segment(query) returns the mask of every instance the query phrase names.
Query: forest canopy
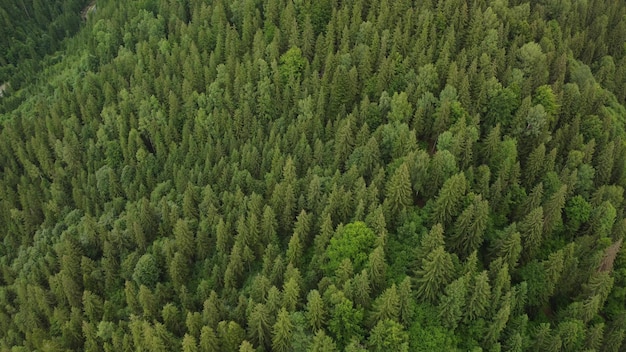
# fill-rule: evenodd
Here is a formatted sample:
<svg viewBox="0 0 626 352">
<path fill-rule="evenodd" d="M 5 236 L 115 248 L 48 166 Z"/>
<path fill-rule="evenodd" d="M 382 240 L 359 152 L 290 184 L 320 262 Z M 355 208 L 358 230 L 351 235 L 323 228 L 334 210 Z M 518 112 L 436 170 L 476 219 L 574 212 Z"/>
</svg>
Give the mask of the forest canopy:
<svg viewBox="0 0 626 352">
<path fill-rule="evenodd" d="M 626 6 L 622 1 L 524 0 L 232 0 L 97 0 L 97 10 L 81 21 L 86 0 L 20 1 L 0 5 L 0 78 L 12 84 L 0 101 L 0 349 L 11 351 L 228 351 L 622 351 L 626 346 L 626 220 L 624 196 L 626 180 Z"/>
</svg>

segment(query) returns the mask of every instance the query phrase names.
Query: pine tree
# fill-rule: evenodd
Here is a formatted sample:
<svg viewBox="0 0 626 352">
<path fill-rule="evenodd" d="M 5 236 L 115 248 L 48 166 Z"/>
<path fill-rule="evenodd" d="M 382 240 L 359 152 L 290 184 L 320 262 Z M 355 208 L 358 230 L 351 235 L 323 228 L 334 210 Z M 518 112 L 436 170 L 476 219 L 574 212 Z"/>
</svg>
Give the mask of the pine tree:
<svg viewBox="0 0 626 352">
<path fill-rule="evenodd" d="M 202 351 L 211 352 L 216 352 L 220 351 L 220 346 L 219 341 L 214 331 L 211 327 L 205 326 L 201 330 L 200 341 L 199 346 Z"/>
<path fill-rule="evenodd" d="M 520 205 L 517 210 L 518 218 L 521 218 L 529 213 L 534 210 L 542 204 L 544 188 L 542 182 L 539 182 L 531 191 L 529 195 L 524 200 Z"/>
<path fill-rule="evenodd" d="M 296 231 L 291 237 L 288 244 L 287 255 L 287 259 L 289 263 L 295 266 L 299 266 L 302 258 L 303 252 L 303 247 L 302 242 L 300 238 L 300 234 Z"/>
<path fill-rule="evenodd" d="M 596 173 L 595 182 L 596 186 L 600 186 L 609 183 L 613 171 L 614 165 L 614 155 L 615 143 L 612 141 L 607 144 L 604 147 L 600 152 L 595 160 L 597 161 L 595 167 Z"/>
<path fill-rule="evenodd" d="M 529 154 L 528 159 L 524 168 L 524 177 L 525 185 L 530 186 L 534 184 L 543 169 L 546 150 L 545 145 L 542 143 Z"/>
<path fill-rule="evenodd" d="M 188 259 L 184 255 L 179 252 L 177 252 L 172 260 L 170 264 L 169 271 L 170 276 L 174 285 L 176 289 L 179 289 L 185 285 L 189 282 L 190 270 Z"/>
<path fill-rule="evenodd" d="M 411 278 L 407 275 L 398 287 L 399 309 L 399 320 L 404 326 L 408 326 L 412 320 L 413 315 L 414 311 L 414 307 L 413 294 L 411 284 Z"/>
<path fill-rule="evenodd" d="M 392 214 L 396 214 L 412 204 L 412 194 L 411 185 L 408 168 L 406 163 L 403 163 L 395 172 L 387 184 L 387 191 L 386 198 L 390 210 Z"/>
<path fill-rule="evenodd" d="M 271 337 L 270 313 L 265 305 L 261 303 L 257 303 L 254 307 L 248 319 L 248 335 L 257 345 L 269 348 Z"/>
<path fill-rule="evenodd" d="M 487 227 L 487 223 L 489 219 L 489 206 L 487 201 L 482 199 L 481 195 L 474 195 L 472 203 L 460 214 L 455 223 L 454 233 L 451 239 L 451 247 L 459 254 L 464 257 L 478 249 L 484 240 L 484 232 Z"/>
<path fill-rule="evenodd" d="M 520 256 L 522 249 L 521 238 L 520 233 L 516 231 L 516 227 L 512 224 L 509 228 L 505 229 L 503 233 L 501 238 L 497 240 L 495 244 L 494 253 L 497 257 L 502 258 L 504 262 L 508 265 L 508 267 L 513 269 L 517 267 L 518 260 Z"/>
<path fill-rule="evenodd" d="M 435 223 L 440 223 L 445 225 L 449 224 L 454 216 L 459 213 L 461 201 L 465 194 L 467 184 L 464 173 L 460 173 L 453 176 L 445 182 L 439 193 L 439 195 L 436 200 L 433 209 L 433 219 Z"/>
<path fill-rule="evenodd" d="M 371 279 L 372 285 L 371 285 L 374 289 L 378 289 L 383 288 L 386 280 L 386 275 L 387 265 L 385 259 L 384 250 L 382 246 L 379 246 L 371 252 L 368 259 L 368 274 Z"/>
<path fill-rule="evenodd" d="M 255 350 L 252 344 L 249 342 L 245 340 L 241 342 L 241 344 L 238 351 L 241 352 L 254 352 Z"/>
<path fill-rule="evenodd" d="M 486 271 L 484 271 L 473 278 L 473 283 L 472 290 L 470 290 L 469 298 L 467 304 L 467 308 L 465 311 L 466 320 L 473 321 L 484 316 L 490 303 L 491 293 L 491 288 L 489 284 L 489 279 Z"/>
<path fill-rule="evenodd" d="M 497 311 L 493 319 L 488 327 L 485 335 L 484 336 L 483 342 L 485 346 L 490 346 L 494 345 L 499 338 L 507 323 L 510 317 L 510 293 L 507 293 L 503 301 L 501 307 Z"/>
<path fill-rule="evenodd" d="M 263 243 L 273 243 L 276 238 L 277 233 L 277 223 L 275 214 L 273 210 L 270 206 L 266 205 L 263 210 L 263 216 L 261 222 L 261 237 Z"/>
<path fill-rule="evenodd" d="M 286 309 L 282 308 L 279 312 L 275 323 L 272 330 L 272 350 L 282 352 L 291 350 L 291 342 L 293 326 L 289 314 Z"/>
<path fill-rule="evenodd" d="M 311 347 L 310 346 L 309 352 L 334 352 L 338 351 L 335 343 L 331 337 L 325 334 L 324 330 L 318 330 L 313 339 Z"/>
<path fill-rule="evenodd" d="M 427 199 L 433 197 L 440 191 L 443 184 L 453 175 L 458 172 L 457 162 L 452 154 L 446 150 L 441 151 L 437 151 L 433 156 L 430 163 L 428 171 L 428 180 L 426 184 L 424 195 Z"/>
<path fill-rule="evenodd" d="M 178 220 L 174 228 L 174 233 L 176 241 L 177 246 L 180 254 L 184 257 L 190 262 L 192 262 L 194 258 L 193 256 L 195 253 L 195 241 L 194 236 L 189 227 L 187 222 L 183 220 Z"/>
<path fill-rule="evenodd" d="M 222 312 L 220 299 L 215 291 L 211 291 L 209 298 L 206 299 L 203 304 L 203 308 L 202 312 L 203 316 L 203 320 L 207 325 L 213 329 L 217 327 L 218 322 L 222 320 Z"/>
<path fill-rule="evenodd" d="M 398 321 L 400 312 L 400 301 L 396 286 L 394 283 L 392 286 L 384 291 L 373 303 L 373 309 L 371 317 L 371 325 L 373 326 L 379 322 L 386 320 Z"/>
<path fill-rule="evenodd" d="M 439 246 L 429 253 L 427 257 L 422 260 L 422 264 L 420 268 L 416 273 L 417 278 L 416 281 L 417 291 L 416 293 L 419 298 L 429 302 L 435 302 L 445 286 L 450 282 L 454 274 L 454 267 L 451 255 L 444 250 L 443 246 Z"/>
<path fill-rule="evenodd" d="M 346 284 L 350 280 L 351 280 L 354 275 L 354 269 L 352 265 L 352 261 L 350 261 L 350 258 L 346 258 L 339 263 L 339 267 L 335 271 L 335 276 L 337 279 L 337 284 L 340 285 Z"/>
<path fill-rule="evenodd" d="M 245 332 L 240 325 L 233 321 L 221 321 L 218 325 L 218 336 L 222 350 L 223 351 L 236 352 L 241 344 L 245 337 Z"/>
<path fill-rule="evenodd" d="M 463 311 L 465 307 L 467 291 L 467 278 L 464 276 L 446 286 L 445 290 L 445 294 L 441 299 L 439 306 L 439 315 L 445 327 L 452 330 L 456 329 L 457 326 L 463 315 Z"/>
<path fill-rule="evenodd" d="M 539 248 L 541 244 L 543 236 L 543 225 L 544 221 L 543 216 L 543 209 L 540 205 L 529 213 L 518 226 L 523 245 L 522 246 L 523 255 L 526 261 L 533 257 L 536 252 Z"/>
<path fill-rule="evenodd" d="M 368 341 L 368 345 L 372 351 L 380 352 L 388 351 L 409 352 L 408 334 L 404 330 L 403 326 L 392 320 L 381 320 L 372 330 Z"/>
<path fill-rule="evenodd" d="M 324 302 L 321 297 L 317 290 L 311 290 L 307 296 L 306 314 L 309 324 L 314 331 L 321 331 L 321 330 L 325 323 L 326 311 L 324 306 Z"/>
<path fill-rule="evenodd" d="M 421 239 L 419 248 L 416 249 L 416 260 L 418 261 L 418 265 L 422 263 L 420 262 L 427 257 L 429 253 L 438 247 L 445 245 L 444 236 L 444 231 L 443 227 L 440 223 L 436 223 L 438 224 L 433 225 L 430 231 L 425 234 Z"/>
<path fill-rule="evenodd" d="M 602 341 L 604 333 L 605 324 L 601 322 L 593 325 L 588 328 L 587 335 L 584 347 L 590 349 L 595 350 L 599 350 L 602 346 Z"/>
<path fill-rule="evenodd" d="M 195 338 L 189 334 L 185 334 L 183 338 L 182 345 L 182 351 L 187 352 L 197 352 L 198 350 L 198 346 Z"/>
<path fill-rule="evenodd" d="M 564 267 L 564 250 L 560 250 L 551 254 L 550 254 L 546 260 L 542 262 L 543 269 L 545 273 L 545 280 L 542 285 L 543 287 L 541 300 L 545 302 L 554 292 L 561 277 Z"/>
<path fill-rule="evenodd" d="M 171 303 L 167 303 L 163 308 L 161 312 L 161 316 L 164 324 L 167 329 L 177 335 L 181 335 L 183 330 L 183 326 L 181 313 L 177 307 Z"/>
<path fill-rule="evenodd" d="M 137 296 L 139 304 L 140 304 L 143 310 L 143 316 L 147 319 L 151 319 L 156 318 L 157 314 L 157 304 L 156 299 L 150 289 L 143 285 L 141 285 Z"/>
<path fill-rule="evenodd" d="M 354 302 L 356 304 L 365 307 L 369 307 L 371 298 L 370 297 L 371 291 L 371 287 L 369 275 L 367 270 L 363 269 L 360 273 L 356 274 L 352 280 L 352 286 L 355 293 L 350 297 Z"/>
<path fill-rule="evenodd" d="M 193 336 L 195 337 L 199 337 L 203 323 L 202 320 L 202 315 L 198 312 L 187 312 L 187 315 L 185 320 L 185 324 L 187 328 L 188 333 Z"/>
<path fill-rule="evenodd" d="M 544 212 L 544 224 L 543 228 L 544 236 L 549 236 L 552 232 L 555 227 L 561 220 L 561 216 L 562 210 L 565 204 L 567 187 L 565 184 L 558 189 L 545 204 L 543 208 Z"/>
<path fill-rule="evenodd" d="M 289 312 L 294 312 L 297 308 L 299 303 L 300 295 L 300 288 L 296 279 L 292 277 L 284 284 L 283 291 L 283 302 L 282 306 Z"/>
</svg>

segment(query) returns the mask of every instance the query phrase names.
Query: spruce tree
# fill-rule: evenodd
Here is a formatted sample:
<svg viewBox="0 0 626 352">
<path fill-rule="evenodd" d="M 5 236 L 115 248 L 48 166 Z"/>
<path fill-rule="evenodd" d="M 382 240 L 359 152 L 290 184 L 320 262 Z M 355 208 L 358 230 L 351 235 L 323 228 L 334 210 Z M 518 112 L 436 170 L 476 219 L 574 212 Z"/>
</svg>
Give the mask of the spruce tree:
<svg viewBox="0 0 626 352">
<path fill-rule="evenodd" d="M 417 288 L 416 293 L 419 298 L 429 302 L 435 302 L 444 288 L 451 280 L 454 274 L 454 267 L 451 255 L 445 251 L 444 246 L 439 246 L 429 253 L 427 257 L 423 259 L 420 268 L 416 273 L 417 278 L 416 283 Z"/>
<path fill-rule="evenodd" d="M 440 191 L 433 208 L 433 219 L 436 223 L 440 223 L 446 226 L 450 223 L 453 217 L 458 214 L 461 201 L 465 193 L 467 186 L 467 184 L 464 173 L 459 173 L 446 180 Z"/>
<path fill-rule="evenodd" d="M 313 331 L 321 331 L 322 327 L 326 321 L 326 310 L 322 298 L 317 290 L 311 290 L 307 296 L 306 316 L 311 327 Z"/>
<path fill-rule="evenodd" d="M 279 312 L 275 323 L 272 330 L 272 350 L 282 352 L 289 351 L 291 348 L 291 335 L 294 327 L 291 321 L 289 314 L 286 309 L 282 308 Z"/>
</svg>

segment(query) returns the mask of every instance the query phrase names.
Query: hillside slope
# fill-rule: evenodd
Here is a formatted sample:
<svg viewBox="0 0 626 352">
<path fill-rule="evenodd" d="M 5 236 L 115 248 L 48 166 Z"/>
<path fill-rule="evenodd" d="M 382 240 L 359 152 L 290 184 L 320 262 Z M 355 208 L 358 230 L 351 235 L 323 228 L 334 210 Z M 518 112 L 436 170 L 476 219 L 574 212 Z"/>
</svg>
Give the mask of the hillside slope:
<svg viewBox="0 0 626 352">
<path fill-rule="evenodd" d="M 15 92 L 21 104 L 0 116 L 0 350 L 174 351 L 621 351 L 626 337 L 626 268 L 624 196 L 626 172 L 626 6 L 620 1 L 488 1 L 180 0 L 98 1 L 98 9 L 56 59 L 49 59 L 33 84 Z"/>
</svg>

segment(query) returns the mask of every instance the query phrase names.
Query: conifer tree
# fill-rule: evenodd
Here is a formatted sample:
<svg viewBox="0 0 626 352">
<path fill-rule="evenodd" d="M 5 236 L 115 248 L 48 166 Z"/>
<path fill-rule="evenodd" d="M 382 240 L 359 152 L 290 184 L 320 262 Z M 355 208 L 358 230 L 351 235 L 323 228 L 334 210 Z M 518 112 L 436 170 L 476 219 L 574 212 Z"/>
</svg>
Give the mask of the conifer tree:
<svg viewBox="0 0 626 352">
<path fill-rule="evenodd" d="M 271 339 L 271 334 L 270 313 L 265 305 L 261 303 L 257 303 L 254 307 L 248 319 L 248 336 L 258 345 L 267 348 L 269 347 Z"/>
<path fill-rule="evenodd" d="M 291 350 L 291 342 L 293 327 L 289 313 L 283 307 L 279 312 L 275 323 L 272 330 L 272 350 L 282 352 Z"/>
<path fill-rule="evenodd" d="M 324 330 L 318 330 L 313 339 L 311 347 L 309 351 L 312 352 L 334 352 L 338 351 L 335 343 L 331 337 L 325 334 Z"/>
<path fill-rule="evenodd" d="M 381 320 L 372 330 L 368 340 L 368 344 L 372 351 L 380 352 L 393 350 L 394 351 L 405 352 L 409 351 L 408 336 L 402 325 L 392 320 Z"/>
<path fill-rule="evenodd" d="M 371 324 L 372 326 L 380 322 L 385 320 L 389 320 L 398 321 L 400 313 L 400 299 L 397 290 L 396 285 L 392 283 L 392 286 L 384 291 L 373 303 L 373 310 L 371 318 Z"/>
<path fill-rule="evenodd" d="M 396 214 L 400 211 L 404 210 L 408 206 L 412 204 L 412 193 L 409 173 L 408 168 L 406 163 L 403 163 L 395 172 L 387 184 L 387 199 L 389 208 L 392 214 Z"/>
<path fill-rule="evenodd" d="M 174 233 L 176 241 L 177 246 L 182 256 L 186 258 L 189 262 L 193 261 L 193 254 L 195 254 L 195 243 L 194 236 L 189 227 L 186 221 L 182 220 L 178 220 L 174 228 Z"/>
<path fill-rule="evenodd" d="M 428 178 L 425 189 L 425 196 L 429 198 L 435 196 L 446 180 L 456 173 L 458 170 L 457 162 L 452 154 L 446 150 L 442 150 L 435 153 L 432 158 L 428 170 Z"/>
<path fill-rule="evenodd" d="M 613 140 L 606 145 L 604 147 L 599 153 L 595 167 L 596 173 L 595 182 L 596 186 L 604 185 L 609 183 L 613 171 L 614 163 L 614 153 L 615 145 Z"/>
<path fill-rule="evenodd" d="M 372 288 L 379 289 L 385 286 L 386 275 L 387 265 L 385 259 L 384 251 L 382 246 L 378 246 L 377 248 L 373 250 L 369 256 L 368 263 L 368 273 L 372 283 Z"/>
<path fill-rule="evenodd" d="M 504 298 L 501 307 L 497 311 L 493 319 L 490 323 L 484 336 L 483 343 L 487 346 L 493 346 L 499 338 L 507 323 L 510 317 L 511 310 L 510 303 L 510 291 Z"/>
<path fill-rule="evenodd" d="M 454 267 L 451 255 L 444 250 L 443 246 L 439 246 L 429 253 L 427 257 L 423 259 L 420 268 L 416 273 L 417 278 L 416 283 L 417 289 L 416 293 L 418 297 L 428 302 L 435 302 L 444 288 L 451 280 L 454 274 Z"/>
<path fill-rule="evenodd" d="M 561 220 L 561 216 L 562 210 L 565 204 L 566 197 L 567 185 L 563 185 L 557 190 L 545 204 L 543 208 L 544 212 L 544 222 L 543 231 L 545 236 L 549 236 L 552 232 L 554 228 Z"/>
<path fill-rule="evenodd" d="M 433 208 L 433 220 L 437 223 L 448 225 L 452 219 L 460 211 L 459 206 L 466 190 L 467 184 L 464 173 L 459 173 L 446 180 L 440 191 Z"/>
<path fill-rule="evenodd" d="M 193 336 L 187 334 L 183 337 L 182 346 L 182 351 L 187 352 L 197 352 L 198 348 L 196 340 Z"/>
<path fill-rule="evenodd" d="M 254 352 L 255 350 L 252 344 L 246 340 L 244 340 L 241 344 L 238 351 L 241 352 Z"/>
<path fill-rule="evenodd" d="M 503 259 L 503 260 L 508 266 L 510 268 L 514 269 L 516 266 L 522 250 L 521 239 L 520 233 L 516 231 L 516 226 L 512 225 L 505 229 L 503 234 L 501 238 L 496 241 L 494 251 L 496 256 Z"/>
<path fill-rule="evenodd" d="M 491 289 L 489 283 L 489 279 L 486 271 L 484 271 L 473 278 L 473 285 L 468 296 L 467 307 L 465 314 L 467 320 L 472 321 L 484 316 L 490 303 Z"/>
<path fill-rule="evenodd" d="M 297 266 L 301 265 L 300 264 L 303 253 L 303 246 L 300 238 L 300 234 L 296 231 L 291 237 L 288 244 L 287 256 L 287 260 L 288 260 L 290 264 Z"/>
<path fill-rule="evenodd" d="M 544 221 L 543 216 L 543 208 L 540 206 L 530 212 L 520 223 L 518 227 L 522 241 L 522 249 L 525 260 L 532 258 L 541 245 L 543 234 L 543 225 Z"/>
<path fill-rule="evenodd" d="M 433 225 L 430 231 L 424 234 L 420 241 L 420 246 L 416 250 L 416 258 L 418 262 L 418 265 L 421 264 L 422 259 L 425 259 L 429 253 L 433 251 L 437 247 L 445 245 L 444 234 L 444 230 L 442 224 L 438 223 Z"/>
<path fill-rule="evenodd" d="M 453 236 L 451 238 L 451 247 L 462 256 L 466 256 L 478 249 L 484 240 L 484 232 L 487 227 L 487 223 L 489 218 L 489 206 L 487 201 L 482 199 L 481 195 L 474 195 L 472 203 L 460 214 L 455 223 Z"/>
<path fill-rule="evenodd" d="M 454 330 L 457 326 L 463 315 L 463 311 L 465 307 L 467 291 L 467 278 L 464 276 L 446 286 L 445 290 L 445 294 L 441 299 L 439 306 L 439 315 L 441 318 L 444 325 L 448 328 Z"/>
<path fill-rule="evenodd" d="M 413 294 L 411 284 L 411 279 L 407 275 L 398 287 L 399 309 L 399 320 L 403 325 L 407 326 L 410 322 L 413 316 L 414 308 Z"/>
<path fill-rule="evenodd" d="M 221 321 L 218 325 L 218 336 L 220 343 L 220 345 L 223 351 L 236 352 L 241 344 L 245 337 L 245 332 L 240 325 L 233 321 Z"/>
<path fill-rule="evenodd" d="M 322 327 L 325 323 L 326 311 L 324 306 L 324 302 L 321 297 L 317 290 L 311 290 L 307 296 L 306 316 L 307 316 L 309 324 L 313 331 L 321 331 Z"/>
<path fill-rule="evenodd" d="M 285 284 L 283 288 L 283 307 L 289 312 L 294 312 L 298 306 L 300 297 L 300 288 L 296 279 L 292 277 Z"/>
<path fill-rule="evenodd" d="M 352 285 L 354 292 L 351 298 L 356 304 L 365 307 L 369 307 L 371 298 L 370 296 L 371 290 L 370 278 L 367 270 L 363 268 L 362 272 L 355 275 L 352 281 Z"/>
<path fill-rule="evenodd" d="M 533 185 L 543 169 L 546 150 L 545 145 L 542 143 L 529 154 L 528 159 L 524 168 L 524 181 L 527 186 Z"/>
</svg>

